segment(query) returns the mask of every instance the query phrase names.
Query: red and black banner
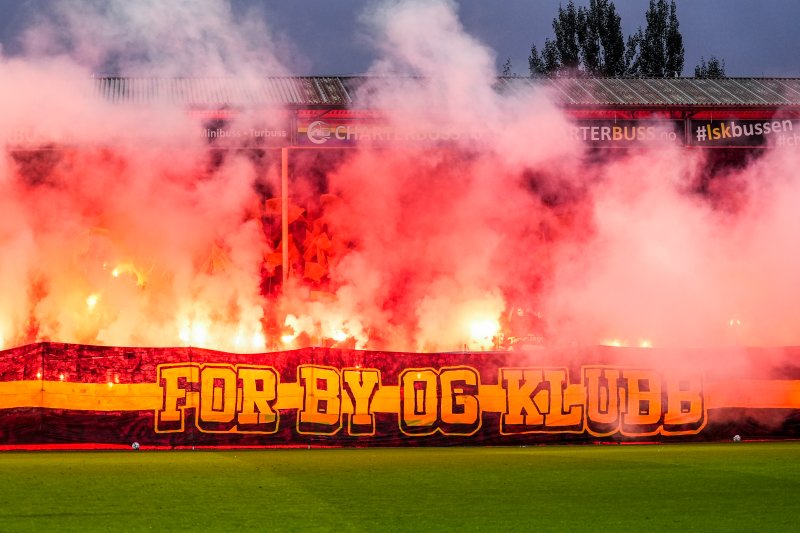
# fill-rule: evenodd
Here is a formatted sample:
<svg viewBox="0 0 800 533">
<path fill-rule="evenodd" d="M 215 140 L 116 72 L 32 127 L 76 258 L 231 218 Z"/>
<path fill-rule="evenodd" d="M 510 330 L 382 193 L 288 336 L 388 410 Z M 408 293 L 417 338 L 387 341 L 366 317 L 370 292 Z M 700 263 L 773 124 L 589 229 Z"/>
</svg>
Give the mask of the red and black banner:
<svg viewBox="0 0 800 533">
<path fill-rule="evenodd" d="M 776 361 L 797 360 L 800 349 L 767 350 L 748 350 L 747 359 L 755 366 L 737 375 L 727 369 L 671 370 L 655 350 L 596 347 L 570 351 L 544 350 L 528 353 L 500 352 L 419 354 L 312 348 L 285 352 L 239 355 L 192 348 L 126 348 L 42 343 L 0 352 L 0 447 L 36 445 L 113 446 L 139 442 L 143 446 L 381 446 L 514 445 L 559 442 L 705 440 L 728 439 L 735 433 L 758 438 L 800 438 L 800 369 Z M 702 360 L 704 352 L 690 355 Z"/>
</svg>

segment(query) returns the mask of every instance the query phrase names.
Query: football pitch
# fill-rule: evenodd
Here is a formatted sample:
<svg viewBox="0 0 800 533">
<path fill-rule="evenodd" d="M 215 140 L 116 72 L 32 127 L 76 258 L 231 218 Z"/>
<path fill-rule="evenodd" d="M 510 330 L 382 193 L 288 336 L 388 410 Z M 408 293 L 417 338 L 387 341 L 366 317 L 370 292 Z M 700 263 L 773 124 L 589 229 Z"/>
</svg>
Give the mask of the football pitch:
<svg viewBox="0 0 800 533">
<path fill-rule="evenodd" d="M 0 531 L 545 531 L 796 531 L 800 509 L 800 442 L 732 443 L 707 444 L 544 446 L 513 448 L 272 449 L 268 450 L 0 452 Z"/>
</svg>

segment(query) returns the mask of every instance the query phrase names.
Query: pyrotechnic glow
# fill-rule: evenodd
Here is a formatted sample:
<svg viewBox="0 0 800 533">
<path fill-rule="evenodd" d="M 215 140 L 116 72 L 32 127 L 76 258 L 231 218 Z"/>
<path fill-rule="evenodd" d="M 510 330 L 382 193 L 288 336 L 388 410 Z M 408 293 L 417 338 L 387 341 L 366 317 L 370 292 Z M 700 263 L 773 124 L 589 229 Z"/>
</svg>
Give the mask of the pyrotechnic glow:
<svg viewBox="0 0 800 533">
<path fill-rule="evenodd" d="M 296 345 L 301 342 L 311 346 L 329 346 L 333 343 L 339 343 L 348 342 L 349 347 L 364 348 L 367 344 L 367 338 L 358 320 L 344 320 L 339 310 L 333 310 L 319 302 L 315 302 L 307 309 L 313 314 L 288 314 L 284 320 L 284 329 L 279 335 L 280 341 L 285 345 Z"/>
<path fill-rule="evenodd" d="M 606 339 L 600 342 L 600 346 L 620 347 L 624 347 L 628 346 L 628 340 L 620 338 L 609 338 L 611 339 Z M 633 346 L 637 346 L 640 348 L 652 348 L 653 344 L 652 340 L 648 339 L 642 339 L 636 344 L 632 344 Z"/>
<path fill-rule="evenodd" d="M 617 338 L 613 338 L 611 339 L 605 340 L 600 343 L 602 346 L 619 347 L 623 347 L 626 345 L 625 341 Z"/>
<path fill-rule="evenodd" d="M 99 300 L 100 296 L 97 294 L 90 294 L 86 299 L 86 303 L 87 307 L 90 312 L 94 310 Z"/>
<path fill-rule="evenodd" d="M 260 324 L 256 323 L 251 326 L 228 324 L 224 322 L 214 322 L 208 319 L 195 317 L 194 319 L 184 319 L 178 329 L 177 337 L 181 345 L 215 349 L 237 353 L 261 352 L 265 350 L 267 340 L 265 334 L 260 329 Z"/>
<path fill-rule="evenodd" d="M 191 329 L 187 326 L 181 328 L 179 332 L 179 338 L 182 344 L 186 345 L 190 345 L 191 341 Z"/>
<path fill-rule="evenodd" d="M 266 339 L 265 335 L 261 332 L 257 332 L 252 334 L 251 341 L 251 348 L 255 350 L 264 350 L 266 343 Z"/>
<path fill-rule="evenodd" d="M 237 332 L 232 344 L 239 350 L 258 351 L 265 349 L 266 337 L 262 332 L 255 332 L 249 335 L 241 329 Z"/>
<path fill-rule="evenodd" d="M 472 321 L 470 325 L 470 338 L 471 342 L 479 344 L 492 343 L 495 336 L 500 332 L 501 328 L 500 324 L 498 320 L 489 318 L 490 319 L 480 319 Z"/>
<path fill-rule="evenodd" d="M 303 324 L 307 324 L 309 320 L 303 320 L 292 314 L 288 314 L 285 318 L 283 325 L 284 329 L 280 336 L 282 344 L 287 345 L 292 344 L 303 330 Z"/>
<path fill-rule="evenodd" d="M 199 323 L 195 323 L 191 326 L 190 335 L 190 341 L 193 346 L 203 347 L 207 344 L 209 335 L 207 325 Z"/>
<path fill-rule="evenodd" d="M 112 271 L 112 276 L 118 279 L 121 275 L 126 274 L 132 275 L 136 280 L 136 285 L 140 287 L 144 287 L 147 280 L 146 274 L 132 263 L 122 263 L 114 268 Z"/>
<path fill-rule="evenodd" d="M 179 337 L 182 343 L 187 346 L 206 347 L 209 337 L 209 333 L 207 325 L 198 321 L 191 323 L 186 323 L 180 328 Z"/>
<path fill-rule="evenodd" d="M 488 319 L 479 320 L 473 321 L 470 327 L 470 331 L 472 339 L 482 339 L 491 338 L 497 334 L 500 330 L 500 323 L 496 320 Z"/>
</svg>

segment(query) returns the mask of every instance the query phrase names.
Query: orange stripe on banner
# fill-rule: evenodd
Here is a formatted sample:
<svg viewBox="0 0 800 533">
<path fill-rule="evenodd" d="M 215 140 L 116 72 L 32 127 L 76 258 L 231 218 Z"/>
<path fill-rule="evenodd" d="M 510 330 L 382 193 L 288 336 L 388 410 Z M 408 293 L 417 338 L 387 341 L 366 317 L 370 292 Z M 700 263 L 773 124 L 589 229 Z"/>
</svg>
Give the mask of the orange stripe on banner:
<svg viewBox="0 0 800 533">
<path fill-rule="evenodd" d="M 400 413 L 400 386 L 381 386 L 375 394 L 372 404 L 372 412 L 395 413 Z"/>
<path fill-rule="evenodd" d="M 102 411 L 121 411 L 154 410 L 162 408 L 163 400 L 163 391 L 156 383 L 130 384 L 114 384 L 110 387 L 106 384 L 96 384 L 65 382 L 44 382 L 44 389 L 42 397 L 42 407 L 47 408 Z"/>
<path fill-rule="evenodd" d="M 21 407 L 40 407 L 42 398 L 42 382 L 38 380 L 31 380 L 29 381 L 0 382 L 0 409 L 7 409 Z"/>
<path fill-rule="evenodd" d="M 162 408 L 163 398 L 163 390 L 155 383 L 129 384 L 100 384 L 35 380 L 31 381 L 0 382 L 0 409 L 18 408 L 22 407 L 104 411 L 120 411 L 157 410 Z M 278 410 L 295 409 L 302 409 L 305 397 L 305 389 L 295 382 L 278 384 L 278 398 L 274 408 Z M 371 405 L 371 412 L 398 413 L 400 408 L 399 386 L 383 386 L 376 392 Z M 194 407 L 198 405 L 197 393 L 187 393 L 186 407 Z M 342 413 L 353 413 L 353 407 L 346 394 L 342 404 Z"/>
<path fill-rule="evenodd" d="M 273 408 L 276 410 L 295 409 L 300 409 L 303 407 L 304 399 L 304 388 L 295 382 L 289 382 L 285 383 L 279 383 L 277 389 L 277 400 Z"/>
<path fill-rule="evenodd" d="M 507 409 L 507 404 L 506 391 L 499 385 L 482 385 L 479 386 L 479 399 L 482 412 L 496 412 L 505 413 Z"/>
<path fill-rule="evenodd" d="M 709 383 L 705 385 L 707 405 L 707 409 L 724 408 L 779 408 L 800 409 L 800 380 L 749 380 L 743 379 Z"/>
<path fill-rule="evenodd" d="M 278 383 L 277 401 L 273 408 L 277 410 L 297 409 L 298 410 L 303 408 L 305 399 L 305 390 L 301 385 L 296 382 Z M 399 386 L 389 386 L 383 385 L 376 391 L 371 403 L 371 412 L 375 412 L 398 413 L 400 408 L 399 390 Z M 354 408 L 347 394 L 342 394 L 342 413 L 349 414 L 353 412 Z"/>
<path fill-rule="evenodd" d="M 0 382 L 0 408 L 31 407 L 62 409 L 105 411 L 128 411 L 160 409 L 163 401 L 162 389 L 156 383 L 131 384 L 101 384 L 66 382 L 40 381 Z"/>
<path fill-rule="evenodd" d="M 59 409 L 110 411 L 158 410 L 162 407 L 163 392 L 157 383 L 125 384 L 101 384 L 32 380 L 28 381 L 0 382 L 0 409 L 37 407 Z M 733 408 L 773 408 L 800 409 L 800 380 L 752 380 L 743 379 L 705 383 L 706 409 Z M 297 383 L 279 383 L 275 409 L 302 409 L 305 401 L 305 389 Z M 370 412 L 400 413 L 399 387 L 383 385 L 376 391 L 370 406 Z M 506 391 L 499 385 L 480 385 L 478 399 L 483 412 L 506 412 Z M 566 405 L 582 404 L 583 386 L 575 384 L 565 394 Z M 353 413 L 353 405 L 345 393 L 342 397 L 342 413 Z M 187 393 L 186 406 L 196 406 L 198 393 Z"/>
</svg>

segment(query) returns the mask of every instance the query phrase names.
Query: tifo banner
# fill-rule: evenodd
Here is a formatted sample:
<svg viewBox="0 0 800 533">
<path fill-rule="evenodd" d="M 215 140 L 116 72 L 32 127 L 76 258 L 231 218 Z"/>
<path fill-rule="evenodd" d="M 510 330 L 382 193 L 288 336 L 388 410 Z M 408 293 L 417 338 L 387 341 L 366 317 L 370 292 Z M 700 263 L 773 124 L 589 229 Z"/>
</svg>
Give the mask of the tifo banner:
<svg viewBox="0 0 800 533">
<path fill-rule="evenodd" d="M 124 348 L 42 343 L 0 352 L 0 445 L 127 445 L 137 441 L 143 446 L 308 446 L 518 445 L 557 442 L 684 440 L 713 440 L 741 434 L 751 438 L 800 438 L 800 369 L 780 361 L 797 360 L 800 349 L 760 349 L 737 353 L 737 367 L 698 370 L 685 362 L 709 359 L 704 351 L 669 354 L 650 349 L 592 348 L 565 350 L 544 349 L 528 353 L 501 352 L 417 354 L 312 348 L 286 352 L 240 355 L 190 348 Z M 666 355 L 673 364 L 663 365 Z"/>
</svg>

